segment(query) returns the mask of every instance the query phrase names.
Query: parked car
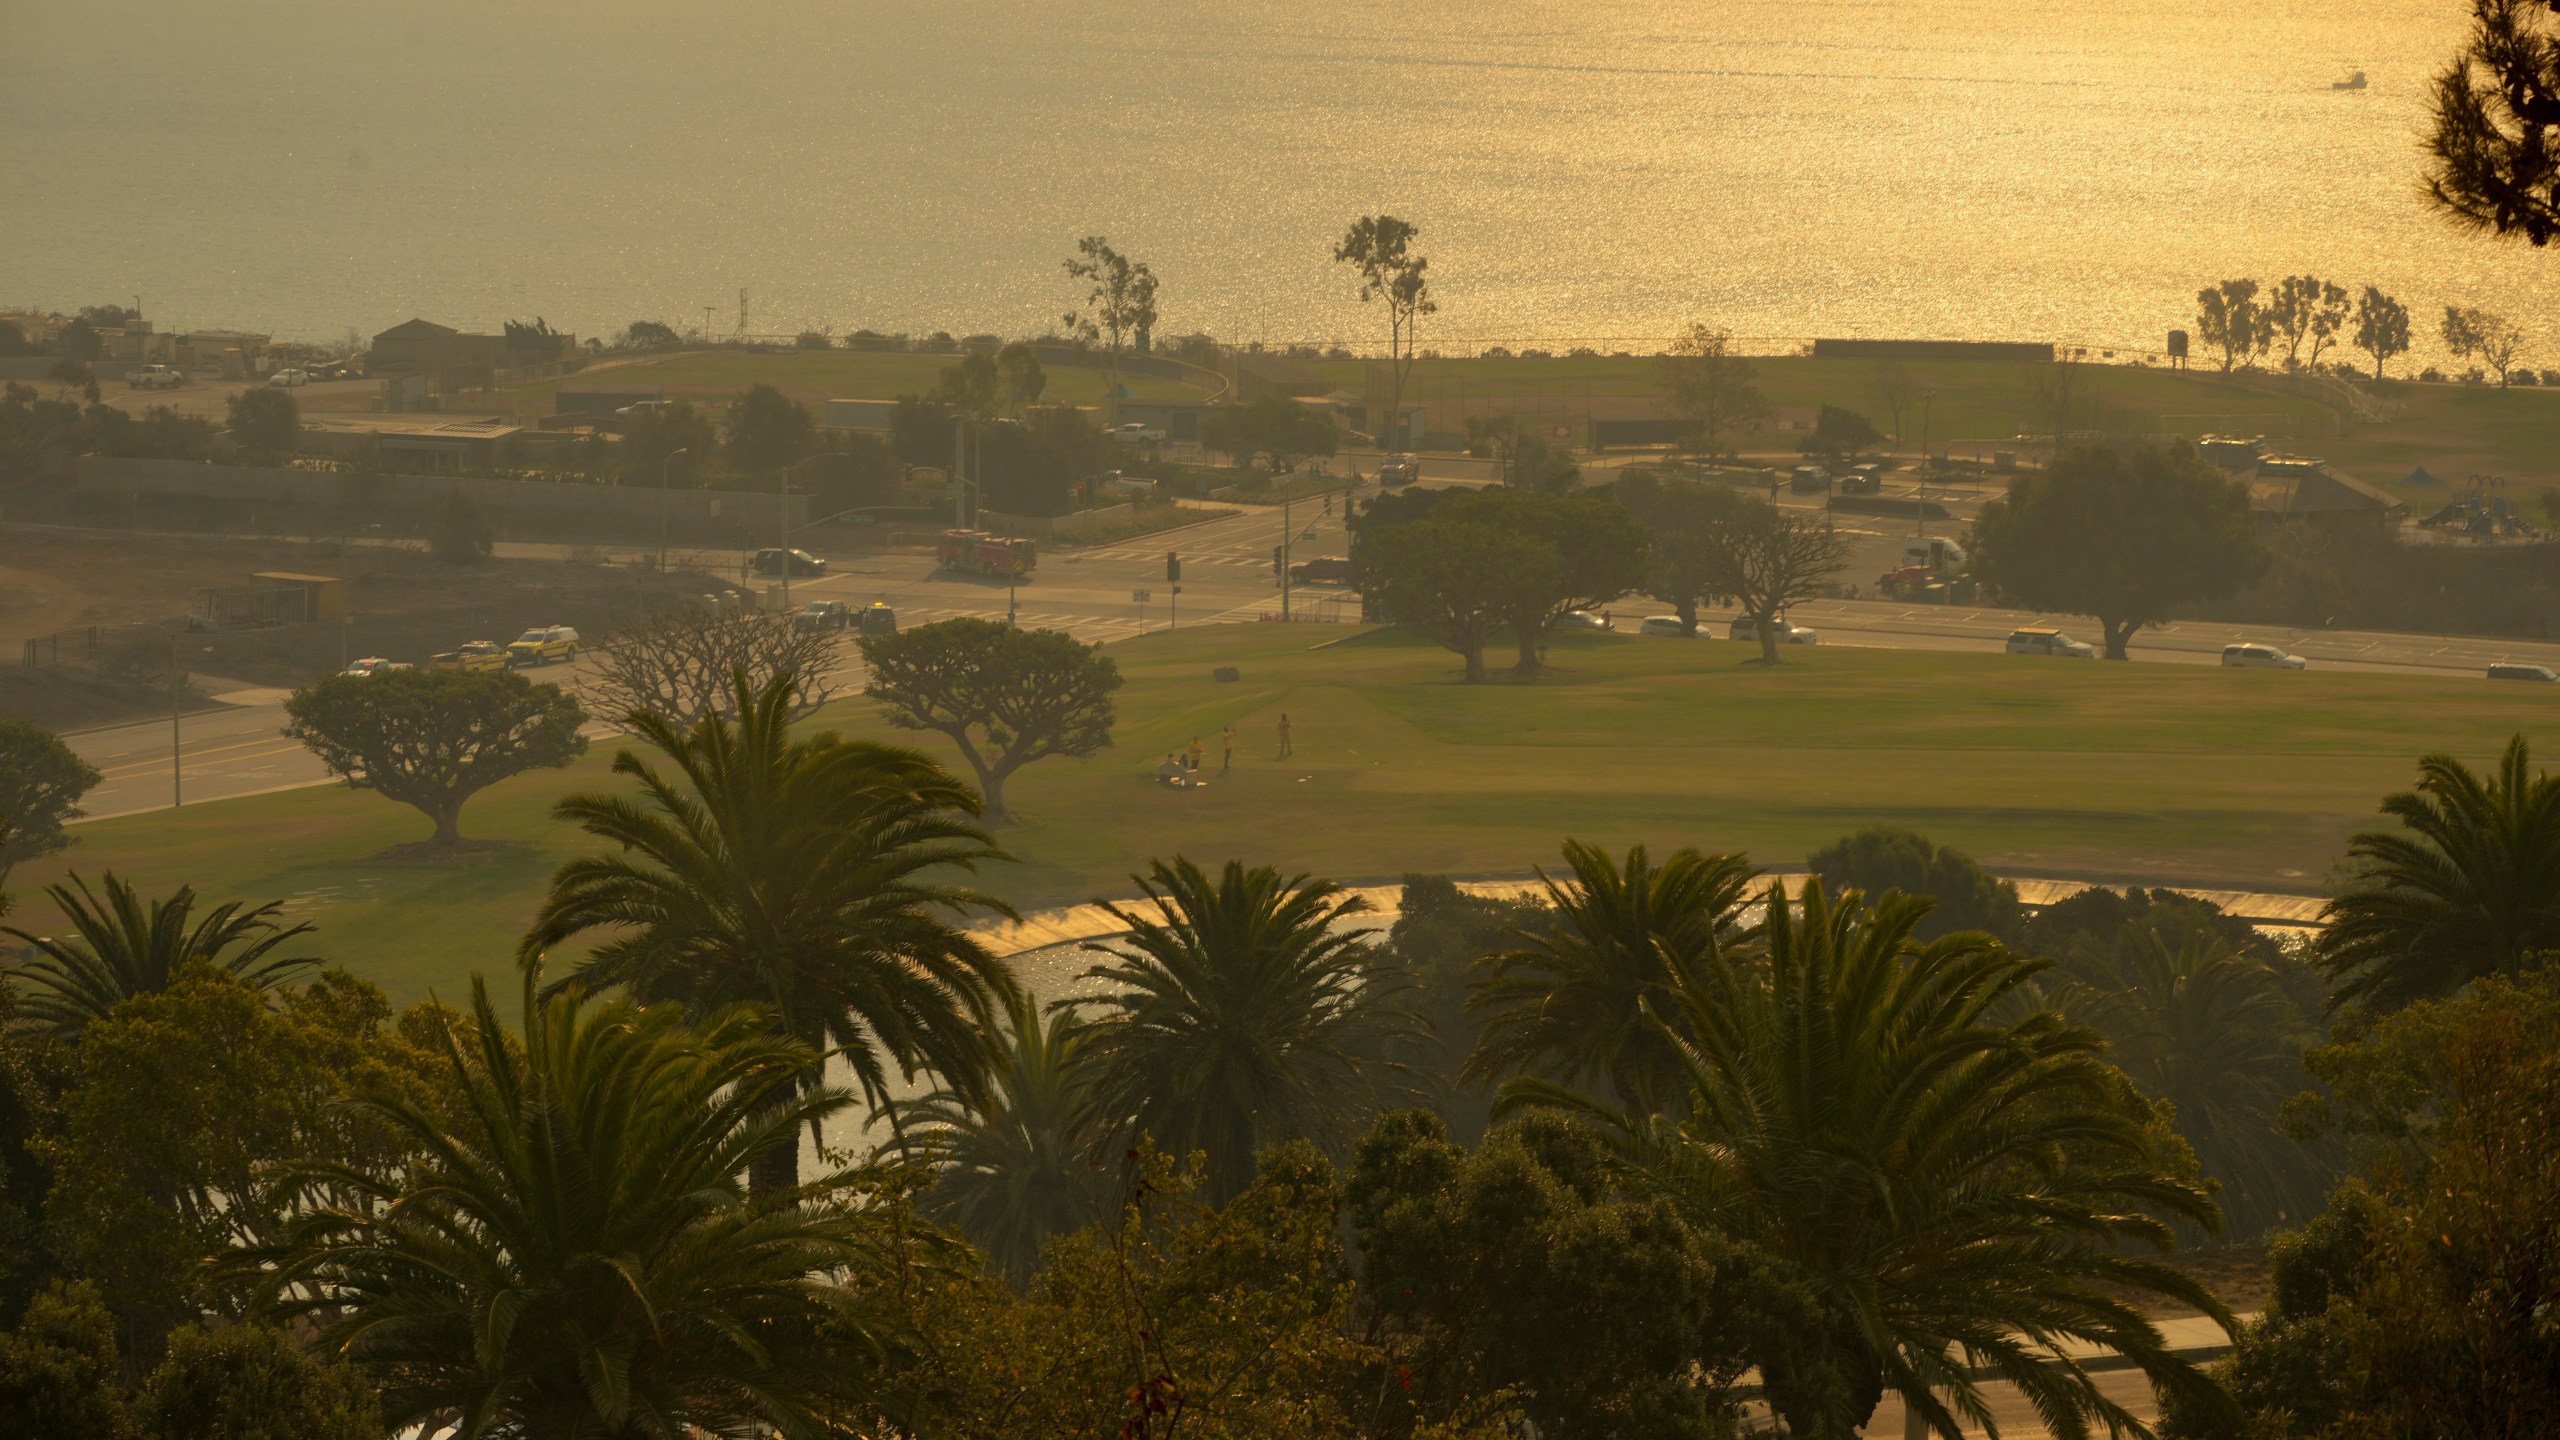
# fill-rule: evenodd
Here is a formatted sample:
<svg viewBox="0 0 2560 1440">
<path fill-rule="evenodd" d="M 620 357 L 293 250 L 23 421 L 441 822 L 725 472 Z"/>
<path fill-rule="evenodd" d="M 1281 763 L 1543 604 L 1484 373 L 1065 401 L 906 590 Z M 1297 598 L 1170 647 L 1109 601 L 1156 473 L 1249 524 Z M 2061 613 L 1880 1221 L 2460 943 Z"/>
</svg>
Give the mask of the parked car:
<svg viewBox="0 0 2560 1440">
<path fill-rule="evenodd" d="M 756 552 L 751 562 L 754 572 L 760 575 L 783 575 L 785 571 L 794 576 L 821 576 L 828 572 L 827 562 L 800 549 L 767 548 Z"/>
<path fill-rule="evenodd" d="M 1147 444 L 1160 443 L 1167 437 L 1161 428 L 1148 426 L 1138 422 L 1128 422 L 1114 427 L 1108 432 L 1112 439 L 1124 444 Z"/>
<path fill-rule="evenodd" d="M 1289 569 L 1290 578 L 1299 582 L 1326 583 L 1341 583 L 1349 580 L 1351 573 L 1351 562 L 1344 556 L 1321 556 L 1293 564 Z"/>
<path fill-rule="evenodd" d="M 128 373 L 127 382 L 134 389 L 159 389 L 174 388 L 184 383 L 184 376 L 177 370 L 163 364 L 151 364 Z"/>
<path fill-rule="evenodd" d="M 428 668 L 439 670 L 449 669 L 467 672 L 494 671 L 512 668 L 514 662 L 509 647 L 490 641 L 470 641 L 454 651 L 439 653 L 431 657 Z"/>
<path fill-rule="evenodd" d="M 354 676 L 374 676 L 397 670 L 407 670 L 415 668 L 407 663 L 393 661 L 383 657 L 365 657 L 350 662 L 340 674 Z"/>
<path fill-rule="evenodd" d="M 1612 619 L 1585 610 L 1563 613 L 1552 622 L 1551 629 L 1558 631 L 1602 632 L 1615 630 Z"/>
<path fill-rule="evenodd" d="M 2307 669 L 2307 660 L 2272 645 L 2256 643 L 2241 643 L 2227 646 L 2222 653 L 2221 665 L 2234 668 L 2270 668 L 2290 670 Z"/>
<path fill-rule="evenodd" d="M 897 634 L 897 620 L 895 610 L 884 602 L 875 602 L 863 610 L 858 617 L 858 632 L 863 635 Z"/>
<path fill-rule="evenodd" d="M 1775 622 L 1778 644 L 1812 645 L 1819 643 L 1818 631 L 1795 625 L 1783 618 Z M 1757 625 L 1753 617 L 1747 615 L 1736 618 L 1729 626 L 1729 639 L 1758 643 L 1759 635 Z"/>
<path fill-rule="evenodd" d="M 2499 662 L 2488 667 L 2487 678 L 2502 680 L 2515 680 L 2545 683 L 2560 683 L 2560 674 L 2549 667 L 2534 664 Z"/>
<path fill-rule="evenodd" d="M 2075 640 L 2054 627 L 2032 627 L 2015 630 L 2007 639 L 2006 653 L 2081 658 L 2094 658 L 2097 650 L 2093 645 Z"/>
<path fill-rule="evenodd" d="M 794 623 L 798 628 L 827 632 L 842 631 L 852 623 L 852 613 L 846 602 L 831 600 L 808 601 L 794 616 Z"/>
<path fill-rule="evenodd" d="M 270 387 L 283 388 L 294 388 L 303 386 L 309 383 L 309 375 L 299 368 L 285 368 L 274 373 L 267 382 Z"/>
<path fill-rule="evenodd" d="M 566 626 L 547 626 L 528 629 L 507 647 L 514 663 L 519 666 L 540 665 L 573 659 L 578 652 L 580 639 L 576 629 Z"/>
<path fill-rule="evenodd" d="M 1881 492 L 1883 481 L 1883 467 L 1877 463 L 1869 462 L 1851 466 L 1848 471 L 1841 479 L 1839 487 L 1841 493 L 1847 495 L 1876 495 Z"/>
<path fill-rule="evenodd" d="M 662 400 L 641 400 L 628 405 L 617 407 L 614 413 L 620 417 L 631 417 L 653 413 L 667 408 L 670 402 Z"/>
<path fill-rule="evenodd" d="M 1831 485 L 1831 473 L 1823 467 L 1811 465 L 1794 467 L 1790 475 L 1789 488 L 1793 494 L 1818 494 L 1827 492 Z"/>
<path fill-rule="evenodd" d="M 1685 629 L 1679 617 L 1675 615 L 1645 617 L 1638 626 L 1639 635 L 1671 636 L 1685 638 L 1702 638 L 1706 632 L 1701 631 L 1693 633 Z"/>
</svg>

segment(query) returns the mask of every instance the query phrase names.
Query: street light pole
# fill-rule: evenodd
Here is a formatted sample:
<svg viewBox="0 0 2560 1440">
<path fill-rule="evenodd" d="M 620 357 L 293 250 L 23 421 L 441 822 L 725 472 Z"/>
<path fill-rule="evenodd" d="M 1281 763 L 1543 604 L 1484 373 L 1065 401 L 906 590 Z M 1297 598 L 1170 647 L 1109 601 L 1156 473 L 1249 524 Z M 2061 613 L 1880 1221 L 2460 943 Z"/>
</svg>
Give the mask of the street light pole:
<svg viewBox="0 0 2560 1440">
<path fill-rule="evenodd" d="M 166 632 L 169 648 L 169 676 L 171 703 L 172 808 L 179 808 L 183 805 L 181 722 L 183 689 L 178 662 L 179 641 L 176 632 Z M 135 627 L 161 634 L 158 627 L 144 622 L 132 622 Z"/>
<path fill-rule="evenodd" d="M 1293 538 L 1290 499 L 1284 487 L 1284 519 L 1282 543 L 1280 549 L 1280 580 L 1282 595 L 1282 618 L 1285 623 L 1290 619 L 1290 592 L 1289 553 Z"/>
<path fill-rule="evenodd" d="M 677 448 L 662 459 L 661 499 L 659 519 L 659 538 L 657 558 L 657 570 L 663 576 L 667 568 L 669 489 L 672 462 L 677 458 L 689 456 L 689 448 Z"/>
</svg>

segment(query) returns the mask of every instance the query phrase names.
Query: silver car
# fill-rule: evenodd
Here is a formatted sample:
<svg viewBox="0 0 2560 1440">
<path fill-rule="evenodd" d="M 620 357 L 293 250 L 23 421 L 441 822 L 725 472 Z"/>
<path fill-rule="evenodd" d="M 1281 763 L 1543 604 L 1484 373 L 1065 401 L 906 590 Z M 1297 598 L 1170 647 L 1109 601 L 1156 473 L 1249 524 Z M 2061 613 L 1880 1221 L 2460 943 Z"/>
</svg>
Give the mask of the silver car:
<svg viewBox="0 0 2560 1440">
<path fill-rule="evenodd" d="M 2227 646 L 2222 653 L 2221 665 L 2232 668 L 2268 668 L 2288 670 L 2302 670 L 2307 668 L 2307 660 L 2275 646 L 2261 643 L 2240 643 Z"/>
</svg>

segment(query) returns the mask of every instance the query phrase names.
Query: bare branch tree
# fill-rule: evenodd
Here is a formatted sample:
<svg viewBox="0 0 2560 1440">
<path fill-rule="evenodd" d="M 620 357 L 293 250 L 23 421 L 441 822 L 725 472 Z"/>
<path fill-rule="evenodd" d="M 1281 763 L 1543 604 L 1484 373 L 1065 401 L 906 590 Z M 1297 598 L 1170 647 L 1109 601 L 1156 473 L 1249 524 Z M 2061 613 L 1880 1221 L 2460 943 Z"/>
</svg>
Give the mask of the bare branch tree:
<svg viewBox="0 0 2560 1440">
<path fill-rule="evenodd" d="M 838 635 L 799 625 L 788 615 L 723 616 L 705 607 L 654 611 L 631 621 L 595 652 L 596 672 L 585 688 L 591 711 L 616 721 L 633 712 L 655 713 L 687 728 L 708 714 L 734 710 L 735 672 L 744 671 L 750 691 L 760 690 L 787 670 L 800 680 L 794 719 L 815 711 L 837 694 Z"/>
<path fill-rule="evenodd" d="M 1780 662 L 1776 624 L 1793 603 L 1818 596 L 1846 563 L 1847 546 L 1822 517 L 1806 510 L 1782 509 L 1750 497 L 1732 496 L 1720 515 L 1701 526 L 1700 551 L 1708 592 L 1731 596 L 1755 625 L 1765 664 Z"/>
</svg>

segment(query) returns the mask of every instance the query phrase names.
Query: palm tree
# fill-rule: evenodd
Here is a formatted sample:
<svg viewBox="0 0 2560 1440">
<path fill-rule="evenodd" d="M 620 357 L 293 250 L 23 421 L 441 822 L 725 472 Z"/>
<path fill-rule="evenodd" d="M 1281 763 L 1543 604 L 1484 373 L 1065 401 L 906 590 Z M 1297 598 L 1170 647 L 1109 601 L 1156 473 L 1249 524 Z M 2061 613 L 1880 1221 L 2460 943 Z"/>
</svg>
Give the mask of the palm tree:
<svg viewBox="0 0 2560 1440">
<path fill-rule="evenodd" d="M 1971 1372 L 1985 1366 L 2028 1398 L 2055 1435 L 2084 1437 L 2093 1418 L 2112 1427 L 2137 1423 L 2075 1364 L 2057 1361 L 2051 1347 L 2090 1341 L 2125 1355 L 2158 1385 L 2210 1405 L 2218 1391 L 2176 1357 L 2128 1296 L 2165 1294 L 2230 1324 L 2225 1307 L 2185 1275 L 2124 1251 L 2127 1242 L 2172 1245 L 2171 1216 L 2210 1226 L 2212 1200 L 2164 1154 L 2152 1111 L 2103 1058 L 2103 1039 L 2041 1008 L 2004 1022 L 1988 1018 L 2045 968 L 1972 931 L 1920 946 L 1911 937 L 1930 902 L 1891 893 L 1867 911 L 1854 890 L 1833 904 L 1812 880 L 1795 910 L 1780 886 L 1768 890 L 1765 960 L 1685 966 L 1674 1030 L 1691 1091 L 1687 1116 L 1638 1123 L 1581 1101 L 1622 1136 L 1634 1176 L 1675 1200 L 1695 1222 L 1755 1248 L 1814 1300 L 1815 1316 L 1758 1356 L 1771 1403 L 1795 1435 L 1846 1440 L 1890 1389 L 1931 1429 L 1950 1437 L 1990 1421 Z"/>
<path fill-rule="evenodd" d="M 1623 866 L 1599 848 L 1569 840 L 1562 851 L 1574 878 L 1563 885 L 1541 873 L 1553 911 L 1553 924 L 1519 936 L 1524 946 L 1481 959 L 1469 1009 L 1485 1016 L 1481 1040 L 1461 1072 L 1470 1083 L 1492 1083 L 1523 1072 L 1574 1086 L 1604 1079 L 1631 1116 L 1649 1113 L 1681 1088 L 1681 1066 L 1671 1040 L 1645 1015 L 1648 1000 L 1656 1015 L 1669 1015 L 1679 967 L 1747 939 L 1738 917 L 1755 871 L 1741 855 L 1708 856 L 1683 848 L 1656 869 L 1643 846 L 1630 848 Z"/>
<path fill-rule="evenodd" d="M 2389 795 L 2379 808 L 2405 828 L 2357 834 L 2348 846 L 2362 883 L 2328 904 L 2317 952 L 2321 967 L 2338 983 L 2330 1004 L 2384 1014 L 2418 1000 L 2449 995 L 2483 975 L 2516 971 L 2538 956 L 2560 952 L 2560 778 L 2530 771 L 2527 741 L 2520 733 L 2511 740 L 2494 776 L 2485 780 L 2448 754 L 2422 757 L 2416 791 Z"/>
<path fill-rule="evenodd" d="M 1135 879 L 1152 911 L 1105 906 L 1128 933 L 1122 943 L 1085 946 L 1107 958 L 1082 977 L 1111 988 L 1084 1002 L 1098 1011 L 1088 1044 L 1094 1072 L 1090 1103 L 1097 1130 L 1128 1129 L 1178 1156 L 1205 1151 L 1212 1194 L 1222 1203 L 1249 1184 L 1259 1148 L 1293 1138 L 1339 1148 L 1382 1097 L 1400 1089 L 1409 1073 L 1400 1056 L 1420 1035 L 1402 1000 L 1403 985 L 1375 963 L 1369 942 L 1374 931 L 1341 928 L 1367 905 L 1331 882 L 1228 862 L 1214 884 L 1192 861 L 1178 857 Z"/>
<path fill-rule="evenodd" d="M 14 928 L 0 931 L 32 947 L 37 954 L 16 970 L 14 978 L 32 988 L 19 1004 L 19 1022 L 69 1040 L 128 998 L 165 991 L 184 965 L 200 962 L 217 966 L 258 990 L 272 989 L 321 962 L 315 958 L 278 956 L 278 950 L 314 929 L 308 924 L 283 925 L 279 902 L 244 909 L 241 901 L 225 903 L 197 918 L 193 887 L 182 886 L 166 899 L 145 902 L 131 885 L 109 872 L 102 879 L 103 896 L 76 875 L 45 890 L 72 929 L 69 937 L 40 936 Z"/>
<path fill-rule="evenodd" d="M 2297 1223 L 2321 1207 L 2332 1175 L 2322 1156 L 2286 1134 L 2279 1113 L 2285 1101 L 2309 1086 L 2300 1053 L 2311 1027 L 2274 972 L 2254 957 L 2233 952 L 2220 936 L 2193 930 L 2175 947 L 2154 927 L 2130 924 L 2113 955 L 2084 954 L 2072 967 L 2075 976 L 2053 989 L 2052 1001 L 2073 1020 L 2096 1028 L 2108 1039 L 2108 1058 L 2148 1095 L 2173 1105 L 2177 1130 L 2196 1151 L 2206 1173 L 2222 1185 L 2221 1205 L 2236 1234 L 2249 1235 L 2288 1221 Z"/>
<path fill-rule="evenodd" d="M 936 1186 L 922 1201 L 925 1212 L 958 1228 L 1017 1286 L 1026 1283 L 1038 1265 L 1041 1246 L 1049 1237 L 1081 1228 L 1102 1214 L 1107 1186 L 1098 1170 L 1085 1093 L 1091 1025 L 1070 1006 L 1053 1010 L 1044 1025 L 1036 1002 L 1019 992 L 1008 1000 L 1008 1027 L 986 1093 L 978 1099 L 948 1088 L 897 1105 L 903 1128 L 926 1146 L 940 1170 Z"/>
<path fill-rule="evenodd" d="M 402 1142 L 411 1157 L 398 1167 L 303 1166 L 292 1175 L 307 1206 L 278 1245 L 240 1253 L 231 1264 L 282 1312 L 315 1324 L 322 1349 L 373 1373 L 390 1427 L 455 1422 L 461 1436 L 676 1437 L 696 1434 L 817 1436 L 855 1383 L 847 1372 L 868 1341 L 850 1291 L 832 1277 L 877 1262 L 869 1218 L 820 1194 L 745 1195 L 736 1177 L 756 1157 L 850 1100 L 844 1091 L 800 1086 L 813 1056 L 746 1006 L 721 1011 L 687 1029 L 676 1006 L 590 1002 L 577 987 L 539 999 L 527 970 L 521 1043 L 507 1033 L 475 977 L 472 1024 L 447 1030 L 433 1099 L 380 1086 L 353 1107 Z"/>
<path fill-rule="evenodd" d="M 679 1000 L 700 1015 L 740 1002 L 764 1007 L 776 1029 L 819 1055 L 842 1053 L 875 1115 L 888 1109 L 890 1060 L 911 1078 L 921 1068 L 971 1096 L 982 1089 L 995 1010 L 1015 988 L 1008 969 L 947 918 L 976 907 L 1013 914 L 1001 901 L 933 877 L 1004 856 L 978 824 L 978 795 L 918 752 L 818 734 L 794 741 L 788 733 L 796 681 L 786 673 L 758 691 L 736 677 L 736 718 L 707 714 L 686 731 L 645 712 L 629 717 L 633 730 L 675 767 L 670 777 L 628 749 L 617 753 L 612 769 L 641 782 L 637 799 L 581 793 L 558 802 L 553 813 L 618 848 L 563 864 L 522 950 L 527 959 L 591 929 L 613 932 L 573 976 L 581 985 L 627 987 L 640 998 Z M 789 1186 L 798 1171 L 796 1141 L 758 1162 L 758 1187 Z"/>
</svg>

